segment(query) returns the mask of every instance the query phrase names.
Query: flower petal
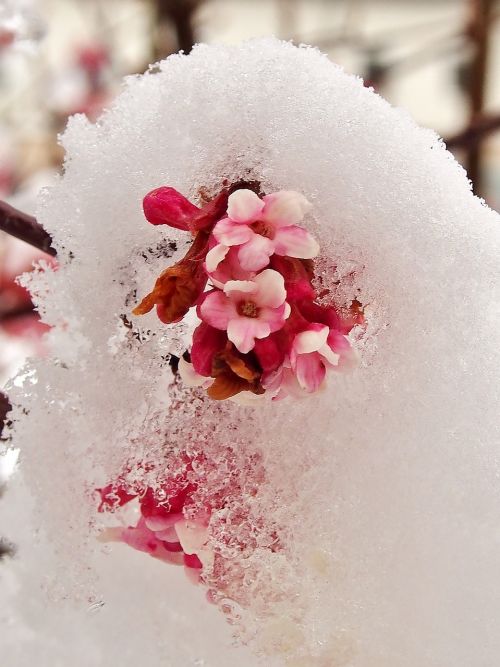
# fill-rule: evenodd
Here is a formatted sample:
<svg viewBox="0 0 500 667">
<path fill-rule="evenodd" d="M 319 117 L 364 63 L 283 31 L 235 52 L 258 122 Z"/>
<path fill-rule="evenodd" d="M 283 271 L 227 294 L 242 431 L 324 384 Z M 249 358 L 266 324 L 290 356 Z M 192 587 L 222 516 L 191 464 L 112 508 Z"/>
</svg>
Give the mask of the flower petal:
<svg viewBox="0 0 500 667">
<path fill-rule="evenodd" d="M 258 306 L 276 308 L 282 305 L 285 301 L 286 297 L 286 293 L 283 276 L 278 272 L 271 269 L 266 269 L 259 274 L 253 279 L 258 288 L 255 300 Z"/>
<path fill-rule="evenodd" d="M 175 530 L 179 541 L 184 552 L 189 555 L 196 554 L 205 544 L 208 538 L 208 527 L 202 524 L 200 521 L 183 519 L 175 523 Z"/>
<path fill-rule="evenodd" d="M 228 246 L 240 245 L 250 240 L 254 234 L 254 233 L 248 226 L 234 222 L 228 218 L 224 218 L 215 225 L 213 233 L 218 242 Z"/>
<path fill-rule="evenodd" d="M 277 308 L 264 307 L 260 309 L 259 318 L 262 321 L 268 323 L 271 333 L 280 330 L 284 325 L 288 315 L 291 313 L 287 303 L 286 303 Z"/>
<path fill-rule="evenodd" d="M 266 373 L 269 377 L 269 373 L 279 368 L 283 362 L 285 354 L 284 345 L 280 345 L 275 336 L 271 336 L 267 338 L 255 341 L 254 351 L 260 366 Z"/>
<path fill-rule="evenodd" d="M 227 334 L 230 341 L 233 342 L 237 349 L 244 354 L 248 353 L 253 349 L 256 338 L 265 338 L 271 333 L 270 325 L 257 318 L 241 317 L 236 317 L 229 322 L 227 329 Z"/>
<path fill-rule="evenodd" d="M 206 323 L 215 328 L 221 330 L 226 330 L 231 319 L 237 315 L 234 303 L 221 291 L 215 290 L 207 294 L 199 308 L 199 312 L 200 316 Z"/>
<path fill-rule="evenodd" d="M 146 219 L 153 225 L 159 225 L 166 224 L 175 228 L 187 231 L 189 228 L 189 222 L 191 218 L 200 212 L 200 209 L 193 204 L 185 197 L 173 188 L 169 187 L 160 187 L 148 193 L 143 200 L 143 208 Z"/>
<path fill-rule="evenodd" d="M 319 353 L 327 363 L 334 367 L 338 366 L 340 358 L 340 355 L 333 351 L 329 345 L 325 344 L 322 348 L 319 349 Z"/>
<path fill-rule="evenodd" d="M 297 357 L 294 370 L 300 386 L 306 391 L 311 393 L 317 391 L 320 387 L 324 380 L 326 375 L 326 369 L 318 353 L 312 353 L 310 354 L 301 354 Z"/>
<path fill-rule="evenodd" d="M 227 371 L 219 374 L 207 391 L 207 395 L 214 400 L 225 400 L 238 394 L 239 392 L 247 390 L 249 387 L 249 382 L 244 379 L 239 377 L 231 371 Z"/>
<path fill-rule="evenodd" d="M 211 376 L 214 358 L 225 346 L 227 342 L 227 337 L 225 332 L 214 328 L 202 321 L 194 332 L 191 353 L 191 360 L 195 371 L 201 375 L 207 377 Z"/>
<path fill-rule="evenodd" d="M 232 280 L 226 282 L 224 286 L 224 293 L 229 296 L 233 297 L 232 296 L 241 294 L 243 297 L 257 293 L 258 289 L 254 281 L 238 280 Z"/>
<path fill-rule="evenodd" d="M 273 223 L 278 228 L 283 226 L 296 225 L 301 221 L 306 213 L 312 206 L 303 195 L 294 191 L 280 191 L 264 197 L 265 207 L 261 217 L 262 220 Z"/>
<path fill-rule="evenodd" d="M 222 244 L 217 244 L 207 253 L 205 263 L 205 268 L 208 274 L 213 272 L 217 269 L 219 265 L 225 258 L 229 250 L 229 246 L 226 246 Z"/>
<path fill-rule="evenodd" d="M 293 344 L 293 351 L 298 355 L 316 352 L 322 348 L 326 344 L 329 333 L 329 329 L 327 326 L 318 324 L 312 324 L 307 330 L 300 333 L 295 337 Z"/>
<path fill-rule="evenodd" d="M 208 381 L 210 384 L 210 379 L 198 373 L 194 368 L 193 364 L 188 362 L 182 357 L 179 358 L 178 368 L 179 374 L 184 385 L 191 387 L 204 387 Z"/>
<path fill-rule="evenodd" d="M 250 223 L 258 219 L 264 207 L 264 202 L 252 190 L 244 189 L 240 189 L 229 195 L 227 210 L 228 217 L 236 223 Z"/>
<path fill-rule="evenodd" d="M 295 258 L 306 259 L 312 259 L 318 255 L 320 248 L 318 243 L 310 233 L 304 229 L 295 225 L 280 228 L 276 232 L 274 240 L 276 254 L 283 256 L 287 256 Z"/>
<path fill-rule="evenodd" d="M 272 240 L 260 235 L 256 234 L 251 230 L 249 230 L 251 235 L 249 239 L 239 249 L 238 256 L 242 269 L 249 271 L 258 271 L 268 265 L 270 260 L 270 256 L 274 253 L 275 244 Z"/>
</svg>

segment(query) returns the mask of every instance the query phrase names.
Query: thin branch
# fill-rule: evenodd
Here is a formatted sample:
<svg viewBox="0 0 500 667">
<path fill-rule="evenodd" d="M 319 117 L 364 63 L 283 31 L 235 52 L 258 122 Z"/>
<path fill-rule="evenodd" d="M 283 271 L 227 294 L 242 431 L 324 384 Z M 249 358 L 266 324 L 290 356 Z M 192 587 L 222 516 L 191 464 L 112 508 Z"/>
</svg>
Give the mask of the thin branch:
<svg viewBox="0 0 500 667">
<path fill-rule="evenodd" d="M 11 405 L 6 395 L 0 392 L 0 436 L 1 436 L 8 412 L 11 410 Z"/>
<path fill-rule="evenodd" d="M 495 132 L 500 131 L 500 113 L 499 115 L 483 116 L 476 119 L 467 127 L 463 130 L 455 135 L 444 140 L 448 149 L 467 148 L 476 144 Z"/>
<path fill-rule="evenodd" d="M 474 54 L 470 70 L 469 100 L 470 104 L 470 123 L 471 127 L 483 114 L 485 101 L 491 36 L 490 26 L 493 9 L 493 0 L 469 0 L 470 4 L 471 20 L 469 30 L 471 40 L 474 46 Z M 475 194 L 481 194 L 482 186 L 481 178 L 482 174 L 481 165 L 482 152 L 481 139 L 469 145 L 465 162 L 468 176 L 472 183 Z"/>
<path fill-rule="evenodd" d="M 51 246 L 52 242 L 52 238 L 38 222 L 35 217 L 22 212 L 16 209 L 5 202 L 0 201 L 0 230 L 17 238 L 52 256 L 56 256 L 56 250 Z"/>
</svg>

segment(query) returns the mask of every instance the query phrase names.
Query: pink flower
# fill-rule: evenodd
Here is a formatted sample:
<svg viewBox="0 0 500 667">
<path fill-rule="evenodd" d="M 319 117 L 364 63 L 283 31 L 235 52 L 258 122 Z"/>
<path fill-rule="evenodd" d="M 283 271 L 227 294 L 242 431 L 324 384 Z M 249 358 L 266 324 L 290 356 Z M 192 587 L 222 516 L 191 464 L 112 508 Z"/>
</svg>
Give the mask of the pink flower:
<svg viewBox="0 0 500 667">
<path fill-rule="evenodd" d="M 239 189 L 228 197 L 227 216 L 218 222 L 213 229 L 214 238 L 225 248 L 238 246 L 238 257 L 241 268 L 248 271 L 258 271 L 269 264 L 270 257 L 274 254 L 296 258 L 309 259 L 316 257 L 319 252 L 319 245 L 309 232 L 298 225 L 310 207 L 309 202 L 299 193 L 291 191 L 281 191 L 265 196 L 261 199 L 253 191 L 246 189 Z M 216 246 L 207 255 L 207 263 L 215 270 L 225 256 L 224 249 Z"/>
<path fill-rule="evenodd" d="M 208 526 L 210 517 L 208 513 L 201 513 L 194 518 L 187 519 L 183 513 L 184 507 L 195 487 L 189 484 L 177 491 L 164 489 L 168 496 L 168 503 L 159 503 L 151 487 L 137 496 L 120 485 L 116 486 L 110 484 L 98 490 L 102 499 L 99 511 L 111 510 L 126 504 L 135 498 L 139 499 L 140 518 L 135 526 L 108 528 L 101 532 L 98 539 L 103 542 L 122 542 L 157 559 L 171 564 L 184 565 L 187 576 L 196 584 L 199 580 L 203 567 L 212 568 L 214 557 L 213 551 L 206 545 L 209 537 Z"/>
<path fill-rule="evenodd" d="M 292 344 L 290 355 L 291 367 L 301 388 L 310 393 L 317 391 L 322 385 L 326 375 L 327 368 L 338 366 L 340 357 L 331 344 L 332 340 L 337 342 L 337 332 L 332 331 L 325 325 L 313 323 L 304 331 L 296 335 Z"/>
<path fill-rule="evenodd" d="M 204 267 L 214 286 L 223 289 L 225 283 L 231 280 L 252 280 L 255 276 L 256 272 L 252 271 L 246 271 L 241 267 L 238 256 L 239 248 L 236 246 L 230 247 L 218 244 L 212 236 L 213 243 L 211 248 L 207 254 Z"/>
<path fill-rule="evenodd" d="M 252 281 L 242 281 L 234 280 L 226 282 L 223 291 L 217 289 L 208 293 L 198 308 L 200 318 L 215 329 L 227 331 L 227 337 L 241 353 L 245 354 L 251 351 L 255 344 L 255 339 L 262 339 L 283 327 L 290 312 L 289 306 L 286 302 L 286 293 L 283 276 L 270 268 L 259 273 Z"/>
</svg>

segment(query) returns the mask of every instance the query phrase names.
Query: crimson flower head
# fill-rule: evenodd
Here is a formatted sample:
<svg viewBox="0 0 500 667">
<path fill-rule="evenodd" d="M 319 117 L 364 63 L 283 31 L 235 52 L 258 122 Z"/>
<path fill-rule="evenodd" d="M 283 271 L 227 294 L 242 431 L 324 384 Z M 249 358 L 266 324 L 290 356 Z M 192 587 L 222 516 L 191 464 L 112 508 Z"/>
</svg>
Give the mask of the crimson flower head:
<svg viewBox="0 0 500 667">
<path fill-rule="evenodd" d="M 205 388 L 211 398 L 222 400 L 238 396 L 242 399 L 301 397 L 317 392 L 324 384 L 328 371 L 350 367 L 353 357 L 351 346 L 346 336 L 355 324 L 362 324 L 362 311 L 353 322 L 342 318 L 333 306 L 317 304 L 313 261 L 321 248 L 311 233 L 300 224 L 312 206 L 302 194 L 292 191 L 281 191 L 262 196 L 244 183 L 222 191 L 218 196 L 199 208 L 172 187 L 159 187 L 145 196 L 143 204 L 145 216 L 151 224 L 168 226 L 191 233 L 194 241 L 185 256 L 160 274 L 153 289 L 132 312 L 137 315 L 148 313 L 155 305 L 159 319 L 166 324 L 180 321 L 194 305 L 200 322 L 193 335 L 189 362 L 183 359 L 178 368 L 186 384 Z"/>
</svg>

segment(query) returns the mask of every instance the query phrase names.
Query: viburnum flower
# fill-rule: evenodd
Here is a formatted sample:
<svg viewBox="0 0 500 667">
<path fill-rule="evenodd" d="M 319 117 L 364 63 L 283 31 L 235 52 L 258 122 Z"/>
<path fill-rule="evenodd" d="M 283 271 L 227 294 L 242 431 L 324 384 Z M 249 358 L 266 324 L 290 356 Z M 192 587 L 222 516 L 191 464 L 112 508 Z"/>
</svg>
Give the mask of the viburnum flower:
<svg viewBox="0 0 500 667">
<path fill-rule="evenodd" d="M 233 343 L 240 352 L 247 353 L 254 348 L 255 339 L 264 339 L 271 333 L 277 331 L 283 327 L 291 309 L 286 302 L 286 293 L 283 276 L 270 268 L 259 273 L 252 281 L 229 281 L 225 283 L 223 291 L 217 290 L 208 293 L 199 306 L 199 315 L 201 319 L 214 328 L 227 332 L 228 339 Z"/>
<path fill-rule="evenodd" d="M 238 401 L 252 404 L 265 393 L 274 400 L 288 396 L 303 397 L 320 388 L 324 379 L 321 369 L 334 368 L 331 354 L 328 366 L 316 363 L 316 356 L 300 359 L 297 366 L 292 348 L 294 337 L 316 325 L 327 330 L 327 337 L 338 336 L 347 351 L 351 348 L 346 336 L 356 324 L 363 324 L 362 309 L 355 316 L 341 317 L 333 306 L 323 306 L 316 303 L 317 294 L 313 284 L 315 273 L 312 258 L 319 250 L 318 244 L 308 231 L 298 225 L 310 205 L 302 194 L 292 191 L 281 191 L 263 196 L 259 183 L 242 181 L 223 188 L 219 194 L 199 208 L 172 187 L 160 187 L 147 194 L 143 202 L 144 214 L 153 225 L 166 225 L 193 234 L 193 242 L 184 258 L 162 272 L 153 289 L 134 310 L 134 314 L 145 314 L 156 304 L 159 319 L 166 324 L 180 321 L 194 305 L 201 322 L 193 333 L 190 360 L 183 358 L 179 364 L 179 371 L 186 385 L 205 389 L 212 399 L 225 400 L 246 392 Z M 316 366 L 316 380 L 295 377 L 298 368 L 304 370 Z M 242 263 L 242 256 L 254 257 L 262 251 L 259 262 Z"/>
<path fill-rule="evenodd" d="M 319 324 L 311 324 L 306 330 L 296 335 L 292 344 L 290 356 L 291 367 L 297 378 L 299 385 L 308 392 L 313 392 L 318 390 L 325 379 L 327 367 L 334 367 L 338 365 L 340 356 L 334 350 L 329 343 L 330 330 L 327 326 Z"/>
<path fill-rule="evenodd" d="M 273 254 L 305 259 L 312 259 L 318 255 L 319 245 L 309 232 L 298 225 L 311 206 L 304 196 L 299 193 L 291 191 L 281 191 L 265 196 L 261 200 L 253 191 L 246 189 L 239 189 L 228 198 L 227 217 L 221 220 L 215 225 L 213 233 L 218 242 L 227 248 L 239 245 L 238 257 L 242 270 L 257 271 L 267 266 Z M 224 257 L 224 250 L 215 247 L 210 251 L 211 255 L 209 262 L 215 258 Z M 215 261 L 215 269 L 219 263 Z"/>
<path fill-rule="evenodd" d="M 162 503 L 158 498 L 158 494 L 150 488 L 135 491 L 127 490 L 120 479 L 116 484 L 110 484 L 98 490 L 101 500 L 99 511 L 113 510 L 126 504 L 135 499 L 139 501 L 140 517 L 135 526 L 108 528 L 101 532 L 99 539 L 103 542 L 122 542 L 157 559 L 170 564 L 184 565 L 186 573 L 192 582 L 198 583 L 203 566 L 211 567 L 213 562 L 213 553 L 207 545 L 209 516 L 205 513 L 199 515 L 195 518 L 186 518 L 182 511 L 196 487 L 186 482 L 176 489 L 167 486 L 161 490 L 166 499 Z"/>
</svg>

